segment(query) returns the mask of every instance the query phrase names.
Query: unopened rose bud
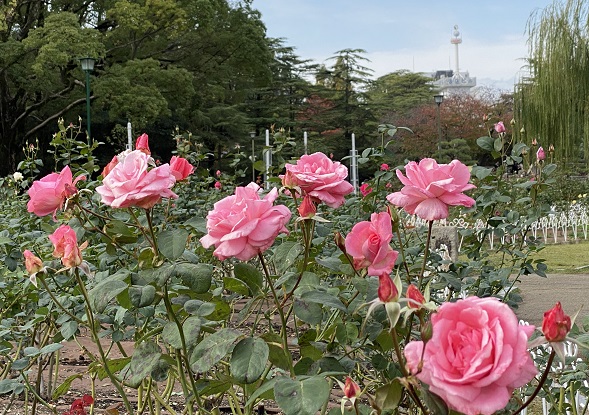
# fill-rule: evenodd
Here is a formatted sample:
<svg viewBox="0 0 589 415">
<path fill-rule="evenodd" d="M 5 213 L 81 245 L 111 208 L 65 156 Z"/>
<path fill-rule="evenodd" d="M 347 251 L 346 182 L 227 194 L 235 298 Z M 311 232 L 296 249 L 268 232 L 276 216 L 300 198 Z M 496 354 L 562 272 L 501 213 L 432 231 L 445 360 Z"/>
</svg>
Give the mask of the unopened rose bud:
<svg viewBox="0 0 589 415">
<path fill-rule="evenodd" d="M 335 240 L 336 246 L 344 253 L 346 253 L 345 240 L 345 239 L 341 234 L 340 232 L 335 232 L 334 238 Z"/>
<path fill-rule="evenodd" d="M 560 302 L 557 302 L 555 306 L 550 310 L 544 313 L 542 325 L 542 331 L 548 342 L 563 342 L 571 328 L 571 318 L 564 313 Z"/>
<path fill-rule="evenodd" d="M 537 160 L 540 161 L 545 160 L 546 156 L 544 150 L 542 146 L 540 146 L 537 151 L 536 156 L 537 156 Z"/>
<path fill-rule="evenodd" d="M 349 377 L 347 377 L 344 386 L 343 391 L 345 396 L 349 399 L 357 398 L 360 394 L 361 390 L 358 384 L 355 382 Z"/>
<path fill-rule="evenodd" d="M 410 284 L 407 289 L 406 295 L 408 299 L 408 307 L 416 309 L 420 308 L 425 302 L 425 299 L 423 295 L 415 285 Z"/>
<path fill-rule="evenodd" d="M 379 281 L 378 294 L 379 300 L 383 303 L 387 303 L 397 301 L 399 294 L 397 288 L 392 280 L 388 274 L 381 274 L 379 277 Z"/>
<path fill-rule="evenodd" d="M 523 127 L 520 129 L 520 133 L 523 134 L 525 133 L 525 128 Z"/>
<path fill-rule="evenodd" d="M 222 186 L 222 183 L 218 181 L 214 184 L 215 189 L 220 190 L 221 190 Z"/>
<path fill-rule="evenodd" d="M 421 328 L 420 330 L 421 338 L 424 343 L 426 343 L 432 338 L 433 334 L 433 327 L 430 321 L 427 321 Z"/>
<path fill-rule="evenodd" d="M 516 123 L 515 119 L 512 118 L 510 122 L 511 127 L 512 126 L 516 124 Z"/>
<path fill-rule="evenodd" d="M 306 195 L 303 199 L 302 203 L 299 205 L 298 210 L 299 213 L 302 218 L 312 218 L 316 213 L 317 209 L 315 203 L 314 203 L 309 195 Z"/>
<path fill-rule="evenodd" d="M 554 144 L 550 144 L 549 146 L 549 150 L 547 150 L 551 153 L 554 153 L 555 149 L 553 145 Z"/>
<path fill-rule="evenodd" d="M 497 123 L 496 123 L 494 127 L 494 128 L 497 133 L 503 133 L 507 130 L 506 129 L 503 122 L 501 121 Z"/>
</svg>

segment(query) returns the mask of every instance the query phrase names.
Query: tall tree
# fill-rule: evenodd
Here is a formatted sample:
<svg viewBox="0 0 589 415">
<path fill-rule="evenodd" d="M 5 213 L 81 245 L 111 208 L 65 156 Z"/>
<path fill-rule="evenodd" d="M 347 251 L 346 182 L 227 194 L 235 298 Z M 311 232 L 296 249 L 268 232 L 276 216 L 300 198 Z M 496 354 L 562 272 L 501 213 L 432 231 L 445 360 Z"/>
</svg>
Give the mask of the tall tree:
<svg viewBox="0 0 589 415">
<path fill-rule="evenodd" d="M 518 134 L 518 139 L 529 143 L 535 137 L 544 148 L 554 144 L 556 159 L 566 163 L 579 161 L 579 154 L 584 155 L 584 160 L 587 164 L 589 153 L 589 80 L 589 2 L 581 0 L 568 0 L 561 2 L 556 2 L 532 16 L 528 27 L 530 54 L 528 63 L 531 76 L 523 79 L 517 86 L 515 101 L 516 109 L 516 122 L 524 127 L 525 134 Z"/>
</svg>

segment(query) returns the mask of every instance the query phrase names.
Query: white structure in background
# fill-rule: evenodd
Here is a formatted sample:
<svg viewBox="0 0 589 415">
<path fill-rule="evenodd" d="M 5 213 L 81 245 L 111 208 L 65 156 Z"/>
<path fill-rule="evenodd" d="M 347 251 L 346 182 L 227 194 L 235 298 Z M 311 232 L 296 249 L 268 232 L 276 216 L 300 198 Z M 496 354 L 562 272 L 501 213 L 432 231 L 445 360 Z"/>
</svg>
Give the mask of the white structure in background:
<svg viewBox="0 0 589 415">
<path fill-rule="evenodd" d="M 266 190 L 270 189 L 270 183 L 268 179 L 270 178 L 270 171 L 272 164 L 272 148 L 270 145 L 270 133 L 267 128 L 265 131 L 265 148 L 263 153 L 265 164 L 264 183 L 264 187 Z"/>
<path fill-rule="evenodd" d="M 132 126 L 130 121 L 128 121 L 127 125 L 128 141 L 127 146 L 127 150 L 133 150 L 132 130 Z"/>
<path fill-rule="evenodd" d="M 461 33 L 458 29 L 458 25 L 455 24 L 451 41 L 455 48 L 455 66 L 454 70 L 439 70 L 430 75 L 434 78 L 433 85 L 442 95 L 463 94 L 469 93 L 470 89 L 476 86 L 476 77 L 470 77 L 468 72 L 460 72 L 459 63 L 459 44 L 462 43 Z"/>
<path fill-rule="evenodd" d="M 358 170 L 357 161 L 358 153 L 356 149 L 355 139 L 355 135 L 353 132 L 351 135 L 351 145 L 352 147 L 350 153 L 350 182 L 353 186 L 354 190 L 354 194 L 357 194 L 358 190 Z"/>
</svg>

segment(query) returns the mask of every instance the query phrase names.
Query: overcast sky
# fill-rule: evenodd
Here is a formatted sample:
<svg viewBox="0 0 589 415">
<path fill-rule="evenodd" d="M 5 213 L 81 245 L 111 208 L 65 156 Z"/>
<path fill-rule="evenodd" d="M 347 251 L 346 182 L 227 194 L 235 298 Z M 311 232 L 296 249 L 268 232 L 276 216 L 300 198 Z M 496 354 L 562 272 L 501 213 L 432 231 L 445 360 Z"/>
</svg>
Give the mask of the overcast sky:
<svg viewBox="0 0 589 415">
<path fill-rule="evenodd" d="M 406 69 L 418 72 L 429 72 L 439 69 L 454 69 L 454 47 L 450 42 L 454 25 L 458 25 L 462 38 L 462 43 L 459 47 L 459 66 L 461 72 L 468 71 L 470 75 L 476 77 L 478 85 L 485 85 L 508 90 L 513 90 L 514 80 L 518 77 L 528 55 L 528 40 L 527 25 L 532 13 L 541 13 L 544 8 L 552 4 L 551 0 L 387 0 L 253 0 L 253 7 L 260 11 L 270 37 L 285 38 L 286 46 L 293 46 L 300 57 L 322 63 L 336 51 L 349 48 L 367 50 L 365 55 L 371 62 L 365 65 L 373 69 L 376 77 L 401 69 Z"/>
</svg>

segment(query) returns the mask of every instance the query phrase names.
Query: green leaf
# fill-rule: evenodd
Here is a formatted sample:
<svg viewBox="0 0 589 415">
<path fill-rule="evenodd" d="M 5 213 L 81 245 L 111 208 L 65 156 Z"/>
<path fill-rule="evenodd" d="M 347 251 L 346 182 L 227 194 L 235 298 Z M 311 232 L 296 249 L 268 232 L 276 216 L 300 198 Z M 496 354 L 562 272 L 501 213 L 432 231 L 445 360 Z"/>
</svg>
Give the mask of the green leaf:
<svg viewBox="0 0 589 415">
<path fill-rule="evenodd" d="M 88 292 L 91 305 L 94 312 L 99 313 L 103 312 L 110 301 L 123 291 L 128 288 L 127 283 L 119 279 L 119 275 L 114 275 L 102 281 Z"/>
<path fill-rule="evenodd" d="M 494 141 L 492 137 L 486 136 L 482 136 L 484 137 L 479 137 L 476 141 L 478 146 L 485 150 L 489 151 L 493 151 L 494 149 Z"/>
<path fill-rule="evenodd" d="M 146 379 L 157 366 L 161 355 L 161 351 L 159 347 L 156 343 L 149 341 L 142 343 L 136 348 L 129 365 L 129 371 L 130 379 L 127 380 L 132 387 L 138 387 L 144 379 Z"/>
<path fill-rule="evenodd" d="M 187 348 L 190 349 L 195 345 L 198 340 L 200 332 L 202 321 L 199 317 L 193 316 L 186 319 L 182 324 L 182 329 Z M 182 343 L 179 330 L 175 322 L 171 321 L 164 326 L 162 334 L 162 339 L 176 349 L 182 349 Z"/>
<path fill-rule="evenodd" d="M 15 390 L 20 384 L 19 382 L 14 379 L 4 379 L 0 380 L 0 395 L 6 394 L 15 391 Z"/>
<path fill-rule="evenodd" d="M 347 310 L 344 304 L 336 297 L 326 292 L 322 291 L 308 291 L 301 295 L 301 299 L 307 302 L 311 302 L 335 308 L 341 311 L 346 312 Z"/>
<path fill-rule="evenodd" d="M 116 373 L 122 370 L 126 366 L 128 365 L 131 360 L 131 357 L 122 357 L 124 358 L 112 359 L 107 360 L 107 365 L 111 373 Z M 90 373 L 95 373 L 97 378 L 101 380 L 107 379 L 108 375 L 103 365 L 99 363 L 95 362 L 90 365 L 88 371 Z"/>
<path fill-rule="evenodd" d="M 264 371 L 269 358 L 269 348 L 265 341 L 259 338 L 248 337 L 240 341 L 233 350 L 230 365 L 230 370 L 232 375 L 238 382 L 247 384 L 252 383 L 260 378 Z"/>
<path fill-rule="evenodd" d="M 300 254 L 304 251 L 304 247 L 300 243 L 292 241 L 287 241 L 276 247 L 274 253 L 273 257 L 273 261 L 279 274 L 283 274 L 287 269 L 293 265 Z"/>
<path fill-rule="evenodd" d="M 542 173 L 547 176 L 551 174 L 556 170 L 557 166 L 556 164 L 548 164 L 542 169 Z"/>
<path fill-rule="evenodd" d="M 130 302 L 131 300 L 132 305 L 138 308 L 144 307 L 152 304 L 155 298 L 156 290 L 152 285 L 147 285 L 143 286 L 131 286 L 128 291 Z"/>
<path fill-rule="evenodd" d="M 246 296 L 251 294 L 250 290 L 244 282 L 236 278 L 227 276 L 223 278 L 223 285 L 225 289 L 231 292 Z"/>
<path fill-rule="evenodd" d="M 62 348 L 63 348 L 63 344 L 57 343 L 53 343 L 43 347 L 40 351 L 40 353 L 41 355 L 48 354 L 52 353 Z"/>
<path fill-rule="evenodd" d="M 204 264 L 180 263 L 175 266 L 175 274 L 183 280 L 183 284 L 187 286 L 196 293 L 201 294 L 208 292 L 211 286 L 212 278 L 214 267 L 209 264 Z"/>
<path fill-rule="evenodd" d="M 65 379 L 54 391 L 52 395 L 52 399 L 55 400 L 62 396 L 70 390 L 72 382 L 77 379 L 81 379 L 84 375 L 82 373 L 79 373 L 72 375 Z"/>
<path fill-rule="evenodd" d="M 274 365 L 279 368 L 287 371 L 291 368 L 292 364 L 292 356 L 289 351 L 284 349 L 282 343 L 282 339 L 280 335 L 276 333 L 265 333 L 262 337 L 267 344 L 269 348 L 269 354 L 268 358 L 270 362 Z"/>
<path fill-rule="evenodd" d="M 503 139 L 499 137 L 494 140 L 494 150 L 499 153 L 500 153 L 503 148 Z"/>
<path fill-rule="evenodd" d="M 242 335 L 237 330 L 226 328 L 218 331 L 204 338 L 195 348 L 190 357 L 190 368 L 196 373 L 203 373 L 209 370 L 232 350 L 236 341 Z"/>
<path fill-rule="evenodd" d="M 175 229 L 173 230 L 163 231 L 158 236 L 157 244 L 160 252 L 163 255 L 168 259 L 172 261 L 179 258 L 184 253 L 189 235 L 188 231 L 181 229 Z"/>
<path fill-rule="evenodd" d="M 256 400 L 266 393 L 274 388 L 276 382 L 279 378 L 276 377 L 264 383 L 253 392 L 244 406 L 250 406 L 256 402 Z M 272 397 L 267 399 L 273 399 L 273 395 Z"/>
<path fill-rule="evenodd" d="M 255 267 L 250 264 L 240 262 L 235 265 L 234 270 L 234 274 L 236 278 L 244 282 L 247 286 L 252 294 L 252 295 L 257 296 L 261 291 L 263 283 L 263 276 L 259 269 Z"/>
<path fill-rule="evenodd" d="M 275 400 L 286 415 L 315 415 L 328 400 L 330 391 L 328 382 L 323 377 L 312 377 L 301 381 L 293 380 L 286 377 L 278 379 L 274 387 Z"/>
<path fill-rule="evenodd" d="M 77 333 L 78 327 L 78 323 L 75 321 L 68 321 L 61 325 L 60 332 L 64 339 L 67 340 L 71 339 Z"/>
<path fill-rule="evenodd" d="M 322 310 L 321 306 L 315 302 L 307 301 L 302 298 L 294 298 L 294 312 L 296 316 L 303 321 L 311 325 L 319 324 L 322 320 Z"/>
<path fill-rule="evenodd" d="M 402 391 L 403 387 L 396 379 L 391 382 L 378 388 L 375 392 L 375 403 L 380 410 L 380 412 L 385 411 L 391 411 L 397 408 L 399 403 L 402 396 Z"/>
</svg>

